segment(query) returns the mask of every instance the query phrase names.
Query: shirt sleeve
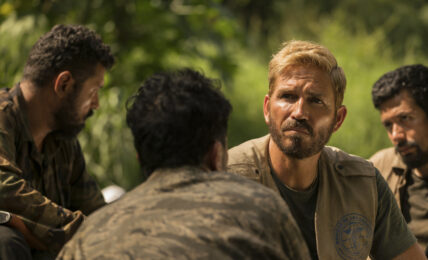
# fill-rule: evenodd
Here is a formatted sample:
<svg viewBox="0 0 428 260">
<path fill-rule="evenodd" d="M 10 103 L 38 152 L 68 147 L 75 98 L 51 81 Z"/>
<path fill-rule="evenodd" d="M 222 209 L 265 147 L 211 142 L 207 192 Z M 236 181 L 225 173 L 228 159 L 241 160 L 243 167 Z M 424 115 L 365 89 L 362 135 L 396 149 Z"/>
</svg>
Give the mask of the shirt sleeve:
<svg viewBox="0 0 428 260">
<path fill-rule="evenodd" d="M 378 194 L 378 209 L 376 219 L 376 226 L 375 226 L 373 243 L 371 251 L 371 255 L 376 259 L 391 259 L 402 253 L 416 242 L 416 239 L 409 229 L 403 216 L 397 204 L 393 195 L 384 179 L 380 174 L 378 170 L 376 170 L 376 179 Z"/>
<path fill-rule="evenodd" d="M 17 166 L 15 157 L 16 149 L 15 142 L 16 126 L 12 119 L 0 110 L 0 210 L 8 211 L 15 214 L 22 219 L 30 231 L 54 252 L 59 250 L 62 246 L 74 233 L 85 217 L 81 211 L 74 212 L 64 208 L 53 202 L 48 198 L 42 195 L 42 193 L 35 189 L 24 179 L 22 170 Z"/>
</svg>

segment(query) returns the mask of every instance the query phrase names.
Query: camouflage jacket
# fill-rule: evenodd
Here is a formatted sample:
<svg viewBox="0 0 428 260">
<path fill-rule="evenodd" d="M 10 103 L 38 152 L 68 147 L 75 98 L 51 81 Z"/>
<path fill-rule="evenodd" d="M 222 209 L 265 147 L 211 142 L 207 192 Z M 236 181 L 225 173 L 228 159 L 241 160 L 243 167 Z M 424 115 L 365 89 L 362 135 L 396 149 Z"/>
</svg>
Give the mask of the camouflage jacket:
<svg viewBox="0 0 428 260">
<path fill-rule="evenodd" d="M 95 182 L 87 173 L 85 169 L 85 163 L 81 149 L 77 139 L 67 140 L 51 134 L 44 139 L 43 153 L 38 152 L 29 129 L 27 116 L 24 108 L 24 102 L 21 90 L 17 84 L 12 90 L 0 89 L 0 210 L 8 211 L 17 215 L 23 220 L 29 230 L 46 245 L 53 254 L 57 253 L 63 245 L 73 234 L 84 219 L 84 214 L 88 214 L 105 204 L 99 188 Z"/>
<path fill-rule="evenodd" d="M 140 185 L 116 202 L 99 210 L 89 217 L 74 236 L 64 247 L 60 253 L 58 259 L 131 259 L 310 259 L 309 254 L 303 238 L 282 198 L 263 186 L 236 175 L 218 172 L 204 172 L 201 168 L 191 167 L 183 167 L 175 169 L 164 169 L 155 171 L 146 182 Z"/>
</svg>

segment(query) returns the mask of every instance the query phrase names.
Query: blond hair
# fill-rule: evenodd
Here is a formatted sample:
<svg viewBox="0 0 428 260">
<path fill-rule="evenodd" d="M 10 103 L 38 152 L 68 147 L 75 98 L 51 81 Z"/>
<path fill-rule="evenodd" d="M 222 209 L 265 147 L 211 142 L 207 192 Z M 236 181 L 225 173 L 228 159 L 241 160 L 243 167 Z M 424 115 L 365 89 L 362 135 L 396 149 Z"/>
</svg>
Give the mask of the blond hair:
<svg viewBox="0 0 428 260">
<path fill-rule="evenodd" d="M 288 67 L 298 65 L 313 65 L 326 72 L 329 76 L 334 90 L 336 107 L 338 107 L 342 104 L 346 85 L 346 78 L 343 69 L 339 67 L 335 58 L 331 52 L 325 47 L 315 43 L 306 41 L 292 41 L 283 43 L 282 48 L 278 53 L 274 54 L 272 59 L 269 64 L 269 96 L 273 93 L 275 81 Z"/>
</svg>

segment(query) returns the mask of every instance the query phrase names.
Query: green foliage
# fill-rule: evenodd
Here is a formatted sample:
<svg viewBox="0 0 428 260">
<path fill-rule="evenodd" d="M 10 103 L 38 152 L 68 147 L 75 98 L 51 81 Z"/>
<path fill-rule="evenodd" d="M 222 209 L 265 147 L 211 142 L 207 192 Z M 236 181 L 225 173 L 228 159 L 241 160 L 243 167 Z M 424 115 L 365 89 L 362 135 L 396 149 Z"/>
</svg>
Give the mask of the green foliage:
<svg viewBox="0 0 428 260">
<path fill-rule="evenodd" d="M 47 22 L 43 19 L 38 19 L 36 24 L 36 17 L 32 16 L 26 17 L 22 19 L 18 19 L 15 14 L 10 14 L 0 25 L 0 55 L 1 59 L 0 66 L 0 86 L 3 87 L 10 86 L 15 83 L 18 82 L 22 72 L 23 64 L 31 47 L 43 31 L 39 29 Z M 3 4 L 0 9 L 0 10 L 5 9 Z"/>
<path fill-rule="evenodd" d="M 371 104 L 371 86 L 383 73 L 405 64 L 426 62 L 428 38 L 428 5 L 423 0 L 411 0 L 404 2 L 397 0 L 347 0 L 343 1 L 321 0 L 269 0 L 265 1 L 247 0 L 150 0 L 144 1 L 122 0 L 101 0 L 87 1 L 79 0 L 49 1 L 29 0 L 0 0 L 0 82 L 2 86 L 11 86 L 19 80 L 29 49 L 39 37 L 57 23 L 75 23 L 87 25 L 97 31 L 111 47 L 118 62 L 106 76 L 105 89 L 100 95 L 100 109 L 87 123 L 86 129 L 79 137 L 84 151 L 88 169 L 98 180 L 102 186 L 115 183 L 129 189 L 142 181 L 134 150 L 132 137 L 125 123 L 126 101 L 136 90 L 146 77 L 158 71 L 174 69 L 186 66 L 203 70 L 207 76 L 221 79 L 224 92 L 234 107 L 229 124 L 229 145 L 234 146 L 248 139 L 258 137 L 267 133 L 263 115 L 263 99 L 268 90 L 267 69 L 271 55 L 278 50 L 283 41 L 294 39 L 313 40 L 327 46 L 335 55 L 340 65 L 344 68 L 348 82 L 344 103 L 348 109 L 348 115 L 342 127 L 333 136 L 329 144 L 366 158 L 379 149 L 390 145 L 379 121 L 378 113 Z"/>
</svg>

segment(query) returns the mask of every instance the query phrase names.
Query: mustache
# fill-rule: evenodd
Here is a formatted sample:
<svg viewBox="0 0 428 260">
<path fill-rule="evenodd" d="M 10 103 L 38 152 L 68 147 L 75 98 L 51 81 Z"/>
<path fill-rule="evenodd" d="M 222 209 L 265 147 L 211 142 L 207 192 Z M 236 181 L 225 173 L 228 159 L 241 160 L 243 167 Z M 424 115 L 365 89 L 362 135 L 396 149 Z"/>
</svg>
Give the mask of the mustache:
<svg viewBox="0 0 428 260">
<path fill-rule="evenodd" d="M 285 121 L 281 127 L 281 130 L 284 131 L 291 130 L 297 128 L 307 130 L 310 135 L 313 135 L 313 129 L 308 123 L 306 120 L 299 120 L 292 119 Z"/>
<path fill-rule="evenodd" d="M 404 147 L 418 147 L 418 144 L 416 142 L 410 141 L 401 141 L 403 142 L 399 142 L 395 147 L 396 152 L 398 152 L 398 149 Z"/>
<path fill-rule="evenodd" d="M 85 116 L 85 120 L 86 119 L 93 115 L 93 113 L 94 113 L 92 109 L 90 110 L 89 111 Z"/>
</svg>

